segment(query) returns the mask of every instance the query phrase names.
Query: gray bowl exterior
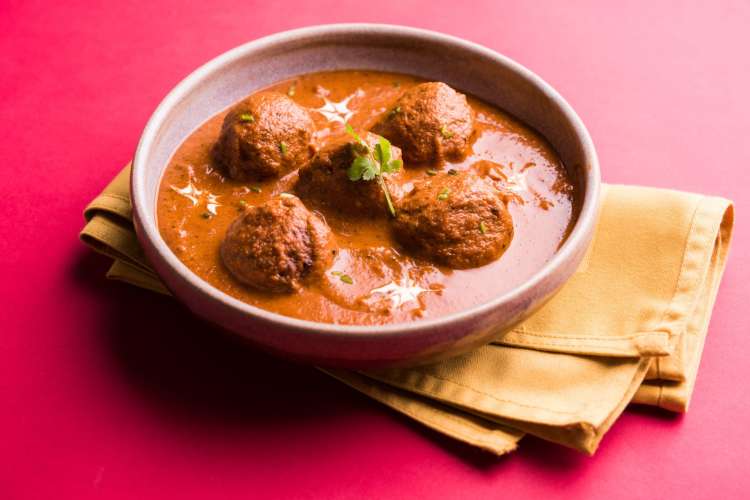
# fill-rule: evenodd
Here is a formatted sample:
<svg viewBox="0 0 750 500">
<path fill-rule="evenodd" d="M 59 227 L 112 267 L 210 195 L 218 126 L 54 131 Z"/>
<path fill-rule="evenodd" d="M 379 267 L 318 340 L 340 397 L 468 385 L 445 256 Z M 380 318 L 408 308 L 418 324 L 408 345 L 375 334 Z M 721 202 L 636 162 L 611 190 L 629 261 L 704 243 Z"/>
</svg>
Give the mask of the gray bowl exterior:
<svg viewBox="0 0 750 500">
<path fill-rule="evenodd" d="M 514 61 L 484 47 L 442 34 L 395 25 L 348 24 L 312 27 L 281 33 L 245 44 L 222 55 L 193 72 L 164 99 L 145 128 L 134 159 L 131 182 L 136 232 L 150 262 L 172 293 L 198 315 L 266 349 L 289 358 L 322 365 L 364 369 L 419 364 L 457 355 L 492 341 L 537 310 L 570 278 L 583 258 L 595 230 L 600 194 L 600 174 L 596 153 L 586 128 L 571 107 L 544 81 Z M 433 319 L 371 327 L 327 324 L 288 318 L 244 303 L 205 283 L 176 258 L 158 233 L 155 208 L 159 183 L 166 164 L 178 145 L 202 122 L 256 90 L 286 78 L 305 73 L 340 69 L 367 69 L 406 73 L 444 82 L 506 110 L 544 134 L 579 180 L 584 194 L 578 219 L 568 239 L 544 267 L 520 286 L 472 309 Z"/>
</svg>

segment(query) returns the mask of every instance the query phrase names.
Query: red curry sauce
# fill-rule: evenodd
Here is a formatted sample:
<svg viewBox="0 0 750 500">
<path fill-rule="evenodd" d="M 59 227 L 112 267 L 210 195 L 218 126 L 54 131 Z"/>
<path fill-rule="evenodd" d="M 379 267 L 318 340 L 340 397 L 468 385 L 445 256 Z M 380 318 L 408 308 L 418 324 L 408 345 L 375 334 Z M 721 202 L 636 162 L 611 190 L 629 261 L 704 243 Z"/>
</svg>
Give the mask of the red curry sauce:
<svg viewBox="0 0 750 500">
<path fill-rule="evenodd" d="M 554 255 L 574 223 L 577 209 L 577 184 L 550 145 L 539 134 L 500 110 L 469 96 L 469 105 L 476 111 L 475 138 L 464 161 L 439 165 L 404 165 L 403 178 L 407 184 L 439 171 L 472 169 L 509 193 L 508 208 L 513 218 L 514 238 L 500 259 L 478 268 L 465 270 L 447 269 L 411 255 L 394 240 L 387 218 L 349 218 L 346 214 L 322 212 L 307 204 L 324 218 L 335 235 L 339 251 L 330 269 L 325 273 L 326 287 L 310 286 L 291 294 L 264 293 L 237 282 L 224 266 L 218 251 L 227 228 L 246 206 L 258 205 L 281 192 L 292 192 L 297 172 L 260 182 L 238 182 L 227 177 L 212 162 L 211 150 L 217 139 L 226 110 L 201 125 L 177 149 L 163 174 L 156 208 L 160 232 L 172 251 L 197 275 L 219 289 L 247 303 L 288 316 L 320 322 L 352 324 L 384 324 L 439 316 L 473 307 L 521 284 Z M 315 141 L 319 147 L 344 133 L 344 122 L 357 129 L 368 130 L 393 104 L 404 90 L 424 81 L 408 75 L 363 71 L 339 71 L 304 75 L 266 88 L 286 94 L 310 110 L 316 125 Z"/>
</svg>

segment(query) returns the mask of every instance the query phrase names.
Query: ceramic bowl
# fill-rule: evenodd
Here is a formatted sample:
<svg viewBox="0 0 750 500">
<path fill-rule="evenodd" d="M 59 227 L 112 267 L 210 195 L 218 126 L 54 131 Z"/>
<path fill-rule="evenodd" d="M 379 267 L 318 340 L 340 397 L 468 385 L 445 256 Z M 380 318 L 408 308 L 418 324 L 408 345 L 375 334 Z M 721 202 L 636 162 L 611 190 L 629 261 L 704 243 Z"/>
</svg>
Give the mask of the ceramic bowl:
<svg viewBox="0 0 750 500">
<path fill-rule="evenodd" d="M 347 24 L 310 27 L 276 34 L 243 45 L 225 53 L 199 68 L 175 87 L 159 105 L 144 130 L 134 158 L 131 182 L 134 219 L 139 240 L 154 268 L 171 292 L 196 314 L 271 351 L 290 358 L 323 365 L 363 369 L 424 363 L 456 355 L 494 340 L 534 312 L 570 278 L 581 261 L 592 238 L 596 222 L 600 193 L 600 174 L 596 152 L 586 128 L 569 104 L 549 85 L 525 67 L 494 51 L 452 36 L 401 26 L 362 24 Z M 201 280 L 172 253 L 158 231 L 155 206 L 160 179 L 171 155 L 190 133 L 210 117 L 261 87 L 304 73 L 341 69 L 370 69 L 412 74 L 431 80 L 439 80 L 508 111 L 543 134 L 582 184 L 583 201 L 575 227 L 556 255 L 520 286 L 467 310 L 437 318 L 382 326 L 348 326 L 305 321 L 276 314 L 241 302 Z"/>
</svg>

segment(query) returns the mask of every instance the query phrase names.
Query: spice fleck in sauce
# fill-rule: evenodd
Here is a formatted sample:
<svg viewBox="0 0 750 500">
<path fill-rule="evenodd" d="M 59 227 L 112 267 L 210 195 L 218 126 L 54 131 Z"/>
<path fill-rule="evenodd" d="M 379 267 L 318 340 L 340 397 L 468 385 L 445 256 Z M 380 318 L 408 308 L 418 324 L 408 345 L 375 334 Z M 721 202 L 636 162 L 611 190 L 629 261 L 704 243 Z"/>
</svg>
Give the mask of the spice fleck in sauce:
<svg viewBox="0 0 750 500">
<path fill-rule="evenodd" d="M 405 162 L 401 178 L 406 186 L 425 178 L 471 170 L 490 181 L 503 192 L 513 221 L 514 237 L 502 257 L 477 269 L 452 270 L 414 256 L 395 241 L 387 217 L 349 217 L 344 213 L 326 211 L 306 201 L 307 207 L 322 216 L 336 237 L 336 256 L 320 283 L 312 283 L 295 293 L 279 294 L 262 292 L 237 282 L 222 262 L 219 249 L 228 227 L 247 207 L 258 205 L 281 193 L 293 193 L 297 172 L 262 181 L 236 181 L 229 178 L 213 163 L 211 150 L 217 140 L 226 111 L 219 113 L 195 130 L 177 149 L 163 174 L 157 204 L 157 215 L 161 235 L 178 258 L 201 278 L 221 290 L 245 302 L 287 316 L 321 322 L 368 325 L 432 318 L 473 307 L 520 285 L 552 257 L 567 236 L 577 214 L 577 184 L 549 144 L 538 133 L 503 112 L 468 95 L 469 103 L 476 113 L 474 138 L 466 157 L 459 162 L 447 162 L 437 165 L 415 165 Z M 406 90 L 423 81 L 407 75 L 364 71 L 340 71 L 304 75 L 266 88 L 285 94 L 311 111 L 317 129 L 314 138 L 318 148 L 345 133 L 345 123 L 359 130 L 369 130 Z"/>
</svg>

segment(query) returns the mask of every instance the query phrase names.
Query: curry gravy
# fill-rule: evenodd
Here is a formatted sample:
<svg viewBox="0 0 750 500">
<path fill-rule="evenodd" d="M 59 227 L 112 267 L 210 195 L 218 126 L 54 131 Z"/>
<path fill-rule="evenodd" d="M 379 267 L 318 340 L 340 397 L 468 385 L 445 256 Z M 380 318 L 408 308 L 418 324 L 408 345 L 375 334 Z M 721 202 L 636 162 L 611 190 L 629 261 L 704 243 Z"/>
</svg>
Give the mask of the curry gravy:
<svg viewBox="0 0 750 500">
<path fill-rule="evenodd" d="M 469 104 L 476 112 L 474 140 L 464 161 L 434 165 L 403 164 L 405 185 L 440 171 L 471 169 L 488 179 L 504 193 L 513 220 L 514 238 L 501 258 L 482 267 L 465 270 L 452 270 L 412 256 L 394 240 L 387 217 L 350 217 L 345 213 L 330 212 L 305 201 L 308 208 L 320 214 L 335 234 L 338 251 L 321 284 L 312 284 L 292 294 L 274 294 L 257 291 L 236 281 L 223 264 L 218 249 L 231 222 L 240 215 L 244 206 L 258 205 L 283 192 L 293 193 L 297 172 L 260 182 L 239 182 L 226 177 L 212 162 L 211 150 L 218 137 L 226 110 L 208 120 L 191 134 L 173 154 L 161 181 L 157 205 L 158 225 L 163 238 L 177 257 L 199 277 L 221 290 L 245 302 L 279 314 L 319 322 L 368 325 L 392 323 L 441 316 L 481 304 L 521 284 L 551 258 L 567 236 L 576 218 L 578 185 L 544 137 L 502 111 L 468 95 Z M 338 71 L 304 75 L 266 88 L 285 94 L 311 111 L 316 126 L 315 141 L 319 147 L 344 133 L 345 122 L 357 129 L 367 130 L 382 116 L 405 90 L 424 81 L 408 75 L 363 71 Z"/>
</svg>

